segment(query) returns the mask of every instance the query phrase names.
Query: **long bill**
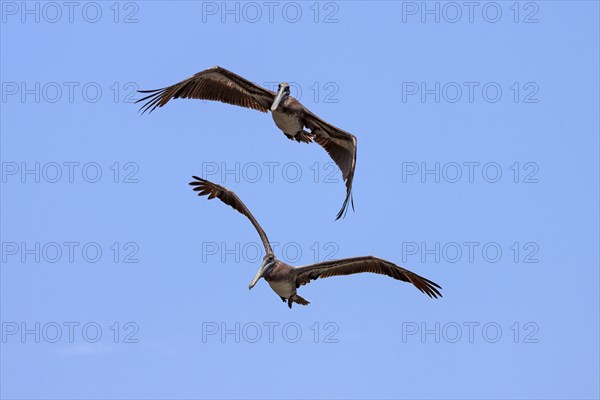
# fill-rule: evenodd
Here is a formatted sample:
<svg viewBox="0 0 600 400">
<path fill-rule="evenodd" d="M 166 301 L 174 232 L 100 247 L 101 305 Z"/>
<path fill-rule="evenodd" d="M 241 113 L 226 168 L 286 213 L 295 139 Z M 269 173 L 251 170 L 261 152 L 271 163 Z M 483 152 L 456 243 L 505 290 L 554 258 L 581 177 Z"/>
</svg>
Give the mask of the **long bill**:
<svg viewBox="0 0 600 400">
<path fill-rule="evenodd" d="M 275 111 L 278 107 L 279 103 L 281 102 L 284 97 L 284 89 L 286 89 L 282 86 L 279 90 L 271 107 L 271 111 Z"/>
<path fill-rule="evenodd" d="M 250 283 L 249 288 L 251 290 L 262 277 L 267 269 L 267 261 L 269 260 L 264 260 L 261 266 L 254 277 Z"/>
</svg>

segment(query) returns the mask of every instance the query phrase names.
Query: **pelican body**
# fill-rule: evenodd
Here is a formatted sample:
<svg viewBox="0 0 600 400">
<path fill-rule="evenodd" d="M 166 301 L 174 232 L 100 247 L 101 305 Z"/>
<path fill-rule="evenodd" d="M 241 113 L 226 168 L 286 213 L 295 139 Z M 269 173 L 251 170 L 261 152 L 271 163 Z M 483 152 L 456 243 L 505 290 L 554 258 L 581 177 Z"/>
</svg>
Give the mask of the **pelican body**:
<svg viewBox="0 0 600 400">
<path fill-rule="evenodd" d="M 309 143 L 313 140 L 310 132 L 306 132 L 303 127 L 308 126 L 303 114 L 304 108 L 301 103 L 290 95 L 290 88 L 288 83 L 284 82 L 279 85 L 277 95 L 270 109 L 272 113 L 272 117 L 277 127 L 290 139 L 305 143 Z"/>
<path fill-rule="evenodd" d="M 297 289 L 316 279 L 367 272 L 386 275 L 397 280 L 412 283 L 416 288 L 430 297 L 435 298 L 442 297 L 439 285 L 408 270 L 382 259 L 373 256 L 357 257 L 327 261 L 300 267 L 293 267 L 277 259 L 274 254 L 266 233 L 246 206 L 235 193 L 219 185 L 198 177 L 194 176 L 195 180 L 190 183 L 199 196 L 208 195 L 208 199 L 217 198 L 247 217 L 256 229 L 262 241 L 266 254 L 259 269 L 249 285 L 249 289 L 253 288 L 261 278 L 267 281 L 272 290 L 291 308 L 293 303 L 307 306 L 309 302 L 297 294 Z"/>
<path fill-rule="evenodd" d="M 182 98 L 213 100 L 266 112 L 271 111 L 275 124 L 289 139 L 302 143 L 316 143 L 322 146 L 340 169 L 346 186 L 346 196 L 341 209 L 335 218 L 338 219 L 346 214 L 349 204 L 354 208 L 352 196 L 352 185 L 356 163 L 357 140 L 355 136 L 326 122 L 311 112 L 298 101 L 290 95 L 290 85 L 283 81 L 276 92 L 263 88 L 224 68 L 216 66 L 200 72 L 176 84 L 160 89 L 139 91 L 148 95 L 135 102 L 145 102 L 141 108 L 142 113 L 154 110 L 167 104 L 171 99 Z"/>
<path fill-rule="evenodd" d="M 294 302 L 305 305 L 309 304 L 309 302 L 297 295 L 296 289 L 295 268 L 279 260 L 266 258 L 262 260 L 266 267 L 261 266 L 257 275 L 261 275 L 252 280 L 249 288 L 252 289 L 257 282 L 261 277 L 266 280 L 271 288 L 284 302 L 287 300 L 289 308 Z"/>
</svg>

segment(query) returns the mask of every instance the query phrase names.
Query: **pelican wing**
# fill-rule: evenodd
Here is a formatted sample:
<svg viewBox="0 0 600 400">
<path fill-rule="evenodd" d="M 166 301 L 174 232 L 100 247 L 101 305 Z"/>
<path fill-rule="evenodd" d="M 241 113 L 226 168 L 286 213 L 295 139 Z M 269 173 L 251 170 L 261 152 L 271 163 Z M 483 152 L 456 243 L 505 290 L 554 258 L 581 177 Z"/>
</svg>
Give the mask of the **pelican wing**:
<svg viewBox="0 0 600 400">
<path fill-rule="evenodd" d="M 262 241 L 267 253 L 272 255 L 273 253 L 266 234 L 262 228 L 246 206 L 235 193 L 219 185 L 193 175 L 194 180 L 188 184 L 194 186 L 193 190 L 198 192 L 198 196 L 208 195 L 209 200 L 217 197 L 224 203 L 230 206 L 248 218 L 256 229 Z"/>
<path fill-rule="evenodd" d="M 326 122 L 305 108 L 305 124 L 315 136 L 313 140 L 323 147 L 341 170 L 343 179 L 346 185 L 347 193 L 344 203 L 336 218 L 338 219 L 346 214 L 349 204 L 354 208 L 352 196 L 352 186 L 356 163 L 357 141 L 355 136 Z"/>
<path fill-rule="evenodd" d="M 267 112 L 275 99 L 276 93 L 259 86 L 224 68 L 217 66 L 200 72 L 185 80 L 173 85 L 161 89 L 140 91 L 138 92 L 149 94 L 135 102 L 145 102 L 140 109 L 143 114 L 147 111 L 151 112 L 158 107 L 162 107 L 172 99 L 181 98 L 201 99 L 217 101 L 257 110 L 263 112 Z"/>
<path fill-rule="evenodd" d="M 430 297 L 437 298 L 442 296 L 439 290 L 441 287 L 435 283 L 412 272 L 396 265 L 388 261 L 371 256 L 364 256 L 323 262 L 303 267 L 299 267 L 295 269 L 296 275 L 296 287 L 306 284 L 313 280 L 335 276 L 348 275 L 367 272 L 386 275 L 395 279 L 411 283 L 418 289 Z"/>
</svg>

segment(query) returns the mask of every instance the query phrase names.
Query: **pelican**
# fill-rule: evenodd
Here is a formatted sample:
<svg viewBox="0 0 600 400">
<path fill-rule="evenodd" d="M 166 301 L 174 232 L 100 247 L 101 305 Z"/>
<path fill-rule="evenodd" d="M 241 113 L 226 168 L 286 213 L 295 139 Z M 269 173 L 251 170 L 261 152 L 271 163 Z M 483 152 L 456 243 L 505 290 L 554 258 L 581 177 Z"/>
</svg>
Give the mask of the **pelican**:
<svg viewBox="0 0 600 400">
<path fill-rule="evenodd" d="M 251 290 L 261 278 L 265 279 L 276 294 L 291 308 L 293 303 L 308 306 L 309 302 L 297 294 L 297 288 L 319 278 L 323 278 L 367 272 L 385 275 L 404 282 L 410 282 L 419 290 L 432 298 L 442 297 L 439 285 L 412 272 L 383 259 L 371 256 L 357 257 L 328 261 L 300 267 L 293 267 L 277 259 L 274 254 L 266 234 L 250 211 L 234 192 L 207 180 L 194 176 L 194 181 L 189 183 L 200 196 L 209 195 L 208 199 L 218 198 L 223 202 L 247 217 L 256 229 L 262 241 L 266 254 L 259 269 L 249 285 Z"/>
<path fill-rule="evenodd" d="M 301 103 L 290 95 L 290 85 L 283 81 L 276 92 L 263 88 L 224 68 L 216 66 L 200 72 L 176 84 L 160 89 L 138 91 L 147 95 L 135 102 L 145 102 L 140 109 L 143 113 L 152 111 L 167 104 L 171 99 L 186 98 L 212 100 L 266 112 L 271 111 L 276 126 L 291 140 L 303 143 L 315 142 L 322 146 L 340 169 L 346 186 L 346 197 L 341 209 L 337 215 L 336 220 L 346 214 L 349 202 L 354 207 L 351 191 L 356 161 L 357 140 L 355 136 L 324 121 L 304 107 Z"/>
</svg>

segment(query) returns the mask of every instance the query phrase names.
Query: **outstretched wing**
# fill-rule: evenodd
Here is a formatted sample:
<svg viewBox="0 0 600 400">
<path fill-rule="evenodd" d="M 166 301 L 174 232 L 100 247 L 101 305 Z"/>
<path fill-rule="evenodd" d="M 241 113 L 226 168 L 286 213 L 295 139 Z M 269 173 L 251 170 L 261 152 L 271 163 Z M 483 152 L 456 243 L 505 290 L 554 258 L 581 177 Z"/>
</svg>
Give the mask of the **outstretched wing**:
<svg viewBox="0 0 600 400">
<path fill-rule="evenodd" d="M 263 112 L 267 112 L 275 99 L 276 93 L 259 86 L 224 68 L 216 66 L 200 72 L 185 80 L 171 86 L 154 90 L 142 90 L 138 92 L 149 94 L 135 102 L 145 102 L 140 109 L 143 114 L 147 111 L 151 112 L 158 107 L 162 107 L 172 99 L 181 98 L 201 99 L 217 101 L 257 110 Z"/>
<path fill-rule="evenodd" d="M 267 254 L 273 254 L 267 235 L 246 206 L 233 191 L 231 191 L 219 185 L 198 177 L 194 176 L 192 177 L 196 180 L 189 183 L 190 185 L 194 186 L 193 190 L 197 192 L 199 196 L 209 195 L 207 199 L 219 198 L 224 203 L 230 206 L 248 218 L 256 229 L 264 245 Z"/>
<path fill-rule="evenodd" d="M 315 136 L 314 140 L 324 148 L 340 169 L 346 185 L 347 192 L 345 200 L 341 209 L 337 215 L 336 220 L 345 215 L 350 203 L 354 211 L 354 206 L 352 196 L 352 186 L 356 163 L 357 141 L 355 136 L 326 122 L 305 108 L 305 124 Z"/>
<path fill-rule="evenodd" d="M 296 287 L 306 284 L 313 280 L 335 276 L 348 275 L 367 272 L 386 275 L 395 279 L 411 283 L 418 289 L 430 297 L 437 298 L 442 296 L 438 289 L 442 288 L 437 284 L 410 271 L 396 265 L 388 261 L 371 256 L 351 258 L 328 261 L 303 267 L 299 267 L 295 269 L 296 275 Z"/>
</svg>

